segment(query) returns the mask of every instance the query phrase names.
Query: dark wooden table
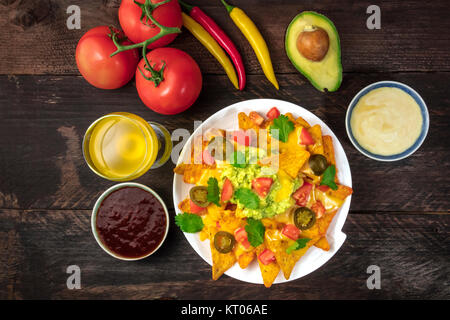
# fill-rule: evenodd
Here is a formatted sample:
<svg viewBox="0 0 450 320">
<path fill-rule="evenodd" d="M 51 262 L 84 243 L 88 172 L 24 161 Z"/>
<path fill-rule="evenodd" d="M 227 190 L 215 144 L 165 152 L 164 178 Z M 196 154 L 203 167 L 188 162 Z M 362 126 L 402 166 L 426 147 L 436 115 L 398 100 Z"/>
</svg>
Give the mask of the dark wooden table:
<svg viewBox="0 0 450 320">
<path fill-rule="evenodd" d="M 191 54 L 200 65 L 204 78 L 204 87 L 199 99 L 188 112 L 173 116 L 162 116 L 146 108 L 139 99 L 133 82 L 114 92 L 91 87 L 79 74 L 73 57 L 77 41 L 88 29 L 101 24 L 117 24 L 118 0 L 49 0 L 31 1 L 0 0 L 0 7 L 0 193 L 0 298 L 7 299 L 156 299 L 295 299 L 450 298 L 449 183 L 450 154 L 449 147 L 450 20 L 447 1 L 381 1 L 381 30 L 368 30 L 366 9 L 373 2 L 361 1 L 268 1 L 246 0 L 238 3 L 257 24 L 269 45 L 280 88 L 277 92 L 265 78 L 251 48 L 232 22 L 218 0 L 190 1 L 198 4 L 222 26 L 235 42 L 244 58 L 248 80 L 246 90 L 241 93 L 232 87 L 219 64 L 188 32 L 183 32 L 172 45 Z M 91 209 L 98 196 L 114 183 L 96 176 L 83 161 L 81 142 L 84 132 L 91 122 L 100 116 L 115 111 L 127 111 L 164 124 L 170 130 L 185 128 L 192 131 L 194 120 L 203 120 L 227 105 L 251 98 L 273 98 L 286 100 L 305 107 L 324 120 L 341 140 L 350 162 L 354 191 L 350 212 L 343 229 L 348 237 L 342 248 L 326 265 L 306 277 L 268 289 L 225 276 L 212 282 L 210 268 L 192 249 L 178 228 L 173 225 L 164 246 L 151 258 L 133 263 L 118 261 L 103 252 L 92 236 L 90 225 Z M 418 151 L 407 159 L 393 163 L 375 162 L 358 153 L 347 138 L 344 122 L 346 109 L 353 96 L 364 86 L 380 80 L 394 80 L 404 82 L 417 90 L 428 104 L 430 116 L 430 129 L 426 141 Z M 335 23 L 341 38 L 344 79 L 338 92 L 326 94 L 316 90 L 292 66 L 284 52 L 284 35 L 286 27 L 295 14 L 304 10 L 315 10 L 326 15 Z M 163 198 L 174 216 L 171 190 L 174 165 L 170 162 L 136 180 L 155 189 Z M 73 4 L 81 7 L 81 30 L 67 30 L 67 7 Z M 68 265 L 78 265 L 81 269 L 81 290 L 69 290 L 66 285 Z M 368 265 L 378 265 L 381 270 L 381 290 L 369 290 L 366 285 Z"/>
</svg>

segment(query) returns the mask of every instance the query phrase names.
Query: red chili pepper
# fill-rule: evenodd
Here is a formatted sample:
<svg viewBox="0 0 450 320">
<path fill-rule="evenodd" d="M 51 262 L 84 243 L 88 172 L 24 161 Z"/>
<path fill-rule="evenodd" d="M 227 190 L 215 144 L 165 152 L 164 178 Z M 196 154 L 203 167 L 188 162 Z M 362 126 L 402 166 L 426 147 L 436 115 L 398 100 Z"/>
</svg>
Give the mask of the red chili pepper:
<svg viewBox="0 0 450 320">
<path fill-rule="evenodd" d="M 211 34 L 211 35 L 229 55 L 235 66 L 238 75 L 239 83 L 239 89 L 242 90 L 244 89 L 246 81 L 245 70 L 242 58 L 236 47 L 231 40 L 221 28 L 214 22 L 212 18 L 205 14 L 199 7 L 190 5 L 180 0 L 178 1 L 180 4 L 189 14 L 189 15 Z"/>
</svg>

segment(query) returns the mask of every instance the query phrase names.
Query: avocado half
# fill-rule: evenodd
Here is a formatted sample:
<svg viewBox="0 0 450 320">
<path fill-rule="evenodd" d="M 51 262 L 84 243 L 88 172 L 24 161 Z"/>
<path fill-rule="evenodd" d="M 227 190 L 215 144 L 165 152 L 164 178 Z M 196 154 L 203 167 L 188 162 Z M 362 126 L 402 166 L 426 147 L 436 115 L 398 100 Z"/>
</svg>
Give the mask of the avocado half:
<svg viewBox="0 0 450 320">
<path fill-rule="evenodd" d="M 285 37 L 285 48 L 287 55 L 292 63 L 311 83 L 314 87 L 323 92 L 326 90 L 330 92 L 336 91 L 339 88 L 342 81 L 342 75 L 341 52 L 339 35 L 332 21 L 323 15 L 312 11 L 306 11 L 299 14 L 292 20 L 287 29 Z M 312 28 L 319 28 L 323 30 L 328 34 L 329 44 L 328 50 L 323 58 L 319 61 L 313 61 L 306 58 L 300 52 L 297 46 L 297 41 L 301 33 Z"/>
</svg>

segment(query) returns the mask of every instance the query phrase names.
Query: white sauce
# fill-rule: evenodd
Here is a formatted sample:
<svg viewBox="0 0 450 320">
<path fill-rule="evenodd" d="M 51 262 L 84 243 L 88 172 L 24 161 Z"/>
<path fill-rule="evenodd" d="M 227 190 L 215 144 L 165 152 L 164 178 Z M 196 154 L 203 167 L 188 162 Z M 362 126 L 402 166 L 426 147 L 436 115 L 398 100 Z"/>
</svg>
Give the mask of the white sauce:
<svg viewBox="0 0 450 320">
<path fill-rule="evenodd" d="M 401 153 L 413 145 L 420 135 L 422 127 L 423 120 L 420 108 L 416 101 L 408 94 L 401 89 L 389 87 L 383 87 L 372 90 L 361 98 L 353 110 L 350 122 L 351 129 L 354 137 L 363 148 L 375 154 L 387 156 Z"/>
</svg>

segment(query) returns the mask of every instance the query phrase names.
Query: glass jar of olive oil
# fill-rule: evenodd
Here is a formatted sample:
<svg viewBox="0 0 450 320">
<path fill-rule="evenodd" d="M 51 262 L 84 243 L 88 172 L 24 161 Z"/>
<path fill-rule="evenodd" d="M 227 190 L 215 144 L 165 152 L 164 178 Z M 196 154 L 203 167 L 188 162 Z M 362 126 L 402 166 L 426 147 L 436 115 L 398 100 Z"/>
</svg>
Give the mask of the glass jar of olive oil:
<svg viewBox="0 0 450 320">
<path fill-rule="evenodd" d="M 172 144 L 169 132 L 164 126 L 154 122 L 148 122 L 136 115 L 125 112 L 116 112 L 103 116 L 90 125 L 85 134 L 83 142 L 83 155 L 88 165 L 95 173 L 104 178 L 115 181 L 128 181 L 138 178 L 150 169 L 156 168 L 161 166 L 169 159 L 172 148 Z"/>
</svg>

